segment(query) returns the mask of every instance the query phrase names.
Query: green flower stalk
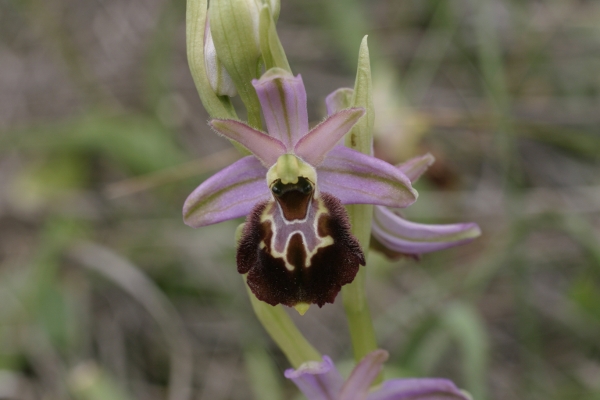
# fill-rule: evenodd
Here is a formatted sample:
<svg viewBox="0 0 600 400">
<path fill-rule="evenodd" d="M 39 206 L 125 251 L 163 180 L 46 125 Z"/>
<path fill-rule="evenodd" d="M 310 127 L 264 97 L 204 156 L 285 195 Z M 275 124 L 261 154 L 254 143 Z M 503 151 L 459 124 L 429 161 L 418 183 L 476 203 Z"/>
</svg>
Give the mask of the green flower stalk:
<svg viewBox="0 0 600 400">
<path fill-rule="evenodd" d="M 321 359 L 320 353 L 307 341 L 286 312 L 281 305 L 272 306 L 257 299 L 248 287 L 248 294 L 254 311 L 257 317 L 265 329 L 281 350 L 286 356 L 291 365 L 298 369 L 304 363 L 317 361 Z"/>
</svg>

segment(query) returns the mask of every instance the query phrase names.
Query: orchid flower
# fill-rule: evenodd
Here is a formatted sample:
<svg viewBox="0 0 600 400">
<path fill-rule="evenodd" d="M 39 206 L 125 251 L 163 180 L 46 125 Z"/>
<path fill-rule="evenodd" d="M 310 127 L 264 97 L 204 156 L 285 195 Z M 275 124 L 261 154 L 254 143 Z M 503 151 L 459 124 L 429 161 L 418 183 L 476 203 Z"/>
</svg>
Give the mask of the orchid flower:
<svg viewBox="0 0 600 400">
<path fill-rule="evenodd" d="M 293 381 L 309 400 L 470 400 L 469 396 L 457 388 L 451 380 L 436 378 L 413 378 L 388 380 L 372 390 L 371 385 L 380 372 L 383 364 L 388 359 L 388 353 L 383 350 L 376 350 L 366 355 L 355 367 L 345 382 L 332 361 L 328 356 L 323 356 L 323 362 L 308 362 L 302 365 L 297 370 L 289 369 L 285 371 L 285 377 Z"/>
<path fill-rule="evenodd" d="M 260 101 L 268 133 L 261 132 L 242 122 L 235 120 L 213 119 L 209 124 L 218 133 L 246 147 L 252 154 L 241 159 L 206 180 L 186 199 L 183 211 L 185 223 L 194 228 L 248 215 L 237 250 L 238 273 L 247 274 L 247 284 L 258 299 L 273 305 L 280 304 L 291 306 L 332 303 L 342 286 L 353 281 L 360 265 L 365 265 L 365 257 L 357 240 L 351 233 L 347 214 L 342 205 L 362 203 L 402 208 L 416 201 L 417 193 L 401 170 L 383 161 L 336 144 L 366 112 L 361 108 L 347 108 L 335 113 L 309 131 L 305 89 L 300 75 L 295 77 L 283 69 L 271 68 L 260 79 L 251 81 Z"/>
<path fill-rule="evenodd" d="M 463 223 L 436 225 L 416 223 L 405 220 L 398 211 L 385 206 L 378 205 L 374 207 L 374 211 L 372 227 L 372 235 L 375 240 L 374 245 L 390 256 L 405 255 L 417 258 L 421 254 L 440 250 L 468 243 L 482 234 L 477 223 Z M 417 157 L 395 166 L 414 183 L 428 168 L 435 160 L 430 153 Z M 327 110 L 329 115 L 334 113 L 344 105 L 343 96 L 349 97 L 352 89 L 344 88 L 335 91 L 326 97 Z"/>
</svg>

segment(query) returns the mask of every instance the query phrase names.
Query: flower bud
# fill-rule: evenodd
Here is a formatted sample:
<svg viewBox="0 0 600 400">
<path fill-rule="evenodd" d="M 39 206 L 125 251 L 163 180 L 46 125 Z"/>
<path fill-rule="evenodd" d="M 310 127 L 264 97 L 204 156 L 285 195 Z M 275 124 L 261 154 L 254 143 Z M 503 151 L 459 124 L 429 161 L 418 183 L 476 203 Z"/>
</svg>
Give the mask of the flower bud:
<svg viewBox="0 0 600 400">
<path fill-rule="evenodd" d="M 213 118 L 236 119 L 237 115 L 228 96 L 220 96 L 212 89 L 207 70 L 207 61 L 204 53 L 205 48 L 208 18 L 208 7 L 207 0 L 188 0 L 186 11 L 186 47 L 190 71 L 202 102 L 209 115 Z"/>
<path fill-rule="evenodd" d="M 227 96 L 232 97 L 236 95 L 237 91 L 234 83 L 231 77 L 221 62 L 218 57 L 210 29 L 209 19 L 207 18 L 205 33 L 204 54 L 204 59 L 207 76 L 211 87 L 216 94 L 220 96 Z"/>
<path fill-rule="evenodd" d="M 260 129 L 261 125 L 260 105 L 254 89 L 251 84 L 252 80 L 258 77 L 261 52 L 258 34 L 259 9 L 257 0 L 212 0 L 209 7 L 210 29 L 219 60 L 229 73 L 242 101 L 247 109 L 248 121 L 250 125 Z"/>
</svg>

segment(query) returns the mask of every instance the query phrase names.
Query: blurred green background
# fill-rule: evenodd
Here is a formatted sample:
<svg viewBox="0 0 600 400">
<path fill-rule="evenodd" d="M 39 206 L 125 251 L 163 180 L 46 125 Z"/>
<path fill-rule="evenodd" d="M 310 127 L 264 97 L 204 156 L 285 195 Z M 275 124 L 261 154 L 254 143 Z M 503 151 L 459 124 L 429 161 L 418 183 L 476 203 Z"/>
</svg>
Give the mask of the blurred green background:
<svg viewBox="0 0 600 400">
<path fill-rule="evenodd" d="M 1 0 L 0 5 L 0 399 L 152 400 L 157 399 L 299 399 L 296 389 L 282 378 L 288 363 L 256 321 L 234 262 L 233 234 L 239 220 L 194 230 L 182 224 L 181 209 L 184 199 L 202 180 L 238 157 L 228 142 L 211 132 L 188 69 L 185 51 L 185 0 Z M 325 115 L 324 96 L 340 86 L 352 86 L 360 38 L 369 33 L 374 76 L 377 118 L 376 155 L 394 163 L 430 151 L 438 160 L 417 186 L 421 198 L 404 213 L 411 220 L 434 223 L 474 221 L 482 226 L 483 236 L 467 246 L 425 255 L 419 260 L 388 261 L 375 253 L 370 255 L 368 293 L 381 346 L 390 351 L 389 376 L 447 376 L 481 400 L 520 399 L 600 399 L 600 2 L 591 0 L 283 0 L 278 30 L 294 72 L 301 73 L 307 88 L 311 122 L 316 123 Z M 293 319 L 319 350 L 351 368 L 350 343 L 340 301 Z"/>
</svg>

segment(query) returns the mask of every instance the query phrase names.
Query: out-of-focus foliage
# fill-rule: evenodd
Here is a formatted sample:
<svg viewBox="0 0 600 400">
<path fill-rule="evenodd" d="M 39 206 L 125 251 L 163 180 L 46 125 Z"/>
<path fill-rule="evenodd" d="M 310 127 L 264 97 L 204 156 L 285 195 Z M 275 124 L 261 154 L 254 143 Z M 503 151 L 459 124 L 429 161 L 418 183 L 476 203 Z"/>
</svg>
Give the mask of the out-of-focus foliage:
<svg viewBox="0 0 600 400">
<path fill-rule="evenodd" d="M 74 1 L 9 0 L 0 3 L 0 398 L 23 399 L 288 399 L 296 393 L 281 373 L 288 365 L 254 319 L 241 278 L 235 270 L 233 242 L 235 222 L 193 230 L 182 224 L 180 210 L 186 195 L 210 172 L 225 166 L 233 156 L 226 142 L 210 132 L 188 69 L 185 51 L 185 1 L 133 0 Z M 477 221 L 485 234 L 469 246 L 426 255 L 422 259 L 391 262 L 371 253 L 368 268 L 368 293 L 381 345 L 393 354 L 388 366 L 392 376 L 449 376 L 480 399 L 600 399 L 600 74 L 600 5 L 597 1 L 285 0 L 277 26 L 293 72 L 301 73 L 308 90 L 310 119 L 316 123 L 324 116 L 324 97 L 339 86 L 352 86 L 360 38 L 369 33 L 376 105 L 376 155 L 394 163 L 429 150 L 438 160 L 418 185 L 420 199 L 404 213 L 421 222 Z M 319 350 L 337 360 L 352 358 L 340 303 L 293 318 Z"/>
</svg>

